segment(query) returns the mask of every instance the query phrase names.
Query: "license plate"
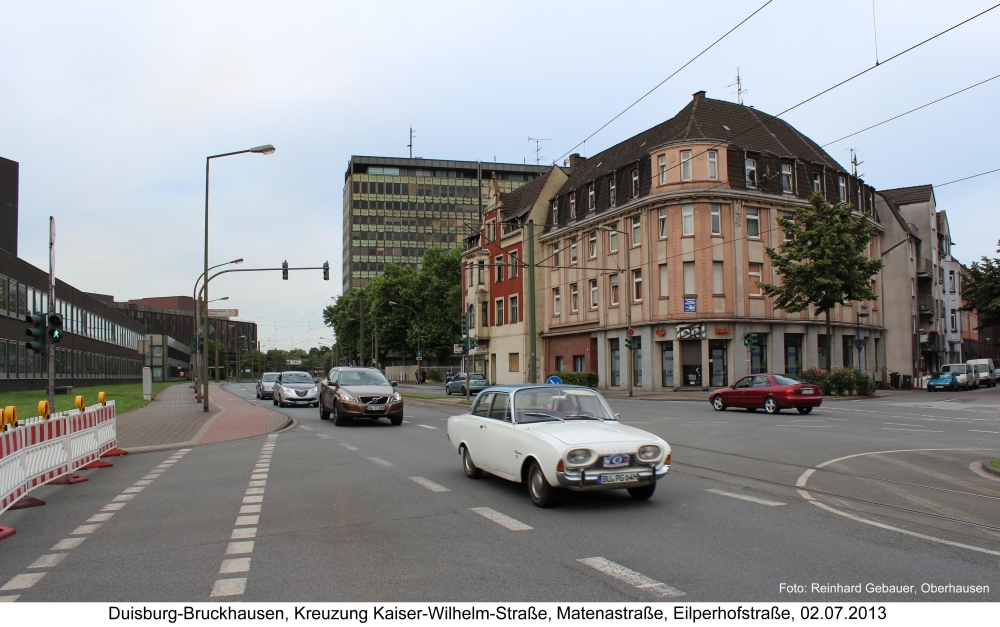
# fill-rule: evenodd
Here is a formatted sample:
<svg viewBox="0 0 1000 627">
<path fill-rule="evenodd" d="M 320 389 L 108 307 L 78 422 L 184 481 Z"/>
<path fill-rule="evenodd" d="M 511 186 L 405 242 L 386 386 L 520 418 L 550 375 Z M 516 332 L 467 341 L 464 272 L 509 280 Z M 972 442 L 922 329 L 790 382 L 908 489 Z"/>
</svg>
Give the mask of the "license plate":
<svg viewBox="0 0 1000 627">
<path fill-rule="evenodd" d="M 618 454 L 614 455 L 603 457 L 603 467 L 607 468 L 624 467 L 629 465 L 630 461 L 629 455 L 625 454 Z"/>
<path fill-rule="evenodd" d="M 638 480 L 638 473 L 616 473 L 614 474 L 602 474 L 599 478 L 599 484 L 605 485 L 621 483 L 634 482 Z"/>
<path fill-rule="evenodd" d="M 373 412 L 383 412 L 387 409 L 385 405 L 366 405 L 366 411 Z"/>
<path fill-rule="evenodd" d="M 805 395 L 810 395 L 814 394 L 814 390 L 812 389 L 804 389 L 800 392 Z"/>
</svg>

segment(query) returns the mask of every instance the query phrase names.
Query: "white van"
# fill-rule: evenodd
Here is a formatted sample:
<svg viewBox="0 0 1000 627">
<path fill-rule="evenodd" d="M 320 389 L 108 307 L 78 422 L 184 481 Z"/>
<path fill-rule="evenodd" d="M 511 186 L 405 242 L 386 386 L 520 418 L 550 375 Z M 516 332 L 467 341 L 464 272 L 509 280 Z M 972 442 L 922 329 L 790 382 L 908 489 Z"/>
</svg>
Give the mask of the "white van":
<svg viewBox="0 0 1000 627">
<path fill-rule="evenodd" d="M 973 366 L 979 375 L 980 385 L 985 385 L 996 388 L 997 380 L 996 366 L 991 358 L 968 360 L 967 364 Z"/>
<path fill-rule="evenodd" d="M 978 380 L 976 371 L 974 367 L 968 364 L 962 364 L 946 364 L 941 367 L 941 371 L 946 372 L 950 372 L 954 374 L 956 383 L 955 387 L 956 391 L 960 387 L 965 390 L 969 390 L 978 387 Z"/>
</svg>

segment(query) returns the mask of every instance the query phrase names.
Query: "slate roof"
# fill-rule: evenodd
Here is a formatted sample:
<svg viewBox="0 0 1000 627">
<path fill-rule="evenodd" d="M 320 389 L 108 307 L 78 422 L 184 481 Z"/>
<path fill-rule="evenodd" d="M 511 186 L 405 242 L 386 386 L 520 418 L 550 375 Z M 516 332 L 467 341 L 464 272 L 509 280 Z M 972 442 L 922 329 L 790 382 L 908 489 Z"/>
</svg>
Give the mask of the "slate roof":
<svg viewBox="0 0 1000 627">
<path fill-rule="evenodd" d="M 817 163 L 832 169 L 844 171 L 843 167 L 816 143 L 782 120 L 748 106 L 705 97 L 705 92 L 696 92 L 688 104 L 672 118 L 613 146 L 589 158 L 573 170 L 561 193 L 578 188 L 588 182 L 639 160 L 650 153 L 652 148 L 670 142 L 705 140 L 719 142 L 721 147 L 734 145 L 747 150 L 785 157 L 794 157 L 803 161 Z"/>
<path fill-rule="evenodd" d="M 503 219 L 509 219 L 514 217 L 521 218 L 528 214 L 540 195 L 554 168 L 550 168 L 530 182 L 511 192 L 500 192 L 500 200 L 503 205 Z"/>
<path fill-rule="evenodd" d="M 890 199 L 899 206 L 910 204 L 925 202 L 929 202 L 933 194 L 933 186 L 929 184 L 900 188 L 881 190 L 877 192 L 885 198 Z"/>
</svg>

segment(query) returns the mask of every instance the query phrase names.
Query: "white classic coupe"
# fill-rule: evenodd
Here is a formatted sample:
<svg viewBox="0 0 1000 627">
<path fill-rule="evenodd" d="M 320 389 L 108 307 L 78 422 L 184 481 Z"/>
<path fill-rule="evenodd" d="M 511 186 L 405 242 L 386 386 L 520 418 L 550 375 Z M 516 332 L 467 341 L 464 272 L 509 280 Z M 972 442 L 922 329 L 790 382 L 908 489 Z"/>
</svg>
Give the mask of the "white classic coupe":
<svg viewBox="0 0 1000 627">
<path fill-rule="evenodd" d="M 448 439 L 462 457 L 465 473 L 469 478 L 478 479 L 483 471 L 511 481 L 528 484 L 530 497 L 536 506 L 547 507 L 558 498 L 558 488 L 577 490 L 626 489 L 634 499 L 645 500 L 653 495 L 657 482 L 668 473 L 672 452 L 666 441 L 648 432 L 620 423 L 602 396 L 593 389 L 566 385 L 492 386 L 479 394 L 469 413 L 448 418 Z"/>
</svg>

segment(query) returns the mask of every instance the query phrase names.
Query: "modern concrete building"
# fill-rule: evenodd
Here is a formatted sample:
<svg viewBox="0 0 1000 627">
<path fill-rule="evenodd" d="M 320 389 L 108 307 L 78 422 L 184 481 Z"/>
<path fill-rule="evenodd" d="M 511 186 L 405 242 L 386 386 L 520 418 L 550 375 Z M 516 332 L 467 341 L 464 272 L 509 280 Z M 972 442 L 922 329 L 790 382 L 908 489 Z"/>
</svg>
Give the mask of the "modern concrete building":
<svg viewBox="0 0 1000 627">
<path fill-rule="evenodd" d="M 190 347 L 178 341 L 171 337 L 159 334 L 149 334 L 142 345 L 142 351 L 145 356 L 145 364 L 151 368 L 152 380 L 156 382 L 177 381 L 192 379 L 191 368 L 192 364 Z"/>
<path fill-rule="evenodd" d="M 388 262 L 418 268 L 427 247 L 438 246 L 450 249 L 461 245 L 480 222 L 482 200 L 490 192 L 483 185 L 494 179 L 502 192 L 510 192 L 548 170 L 547 166 L 408 158 L 352 156 L 346 172 L 343 193 L 343 291 L 366 285 L 369 279 L 380 274 Z"/>
</svg>

